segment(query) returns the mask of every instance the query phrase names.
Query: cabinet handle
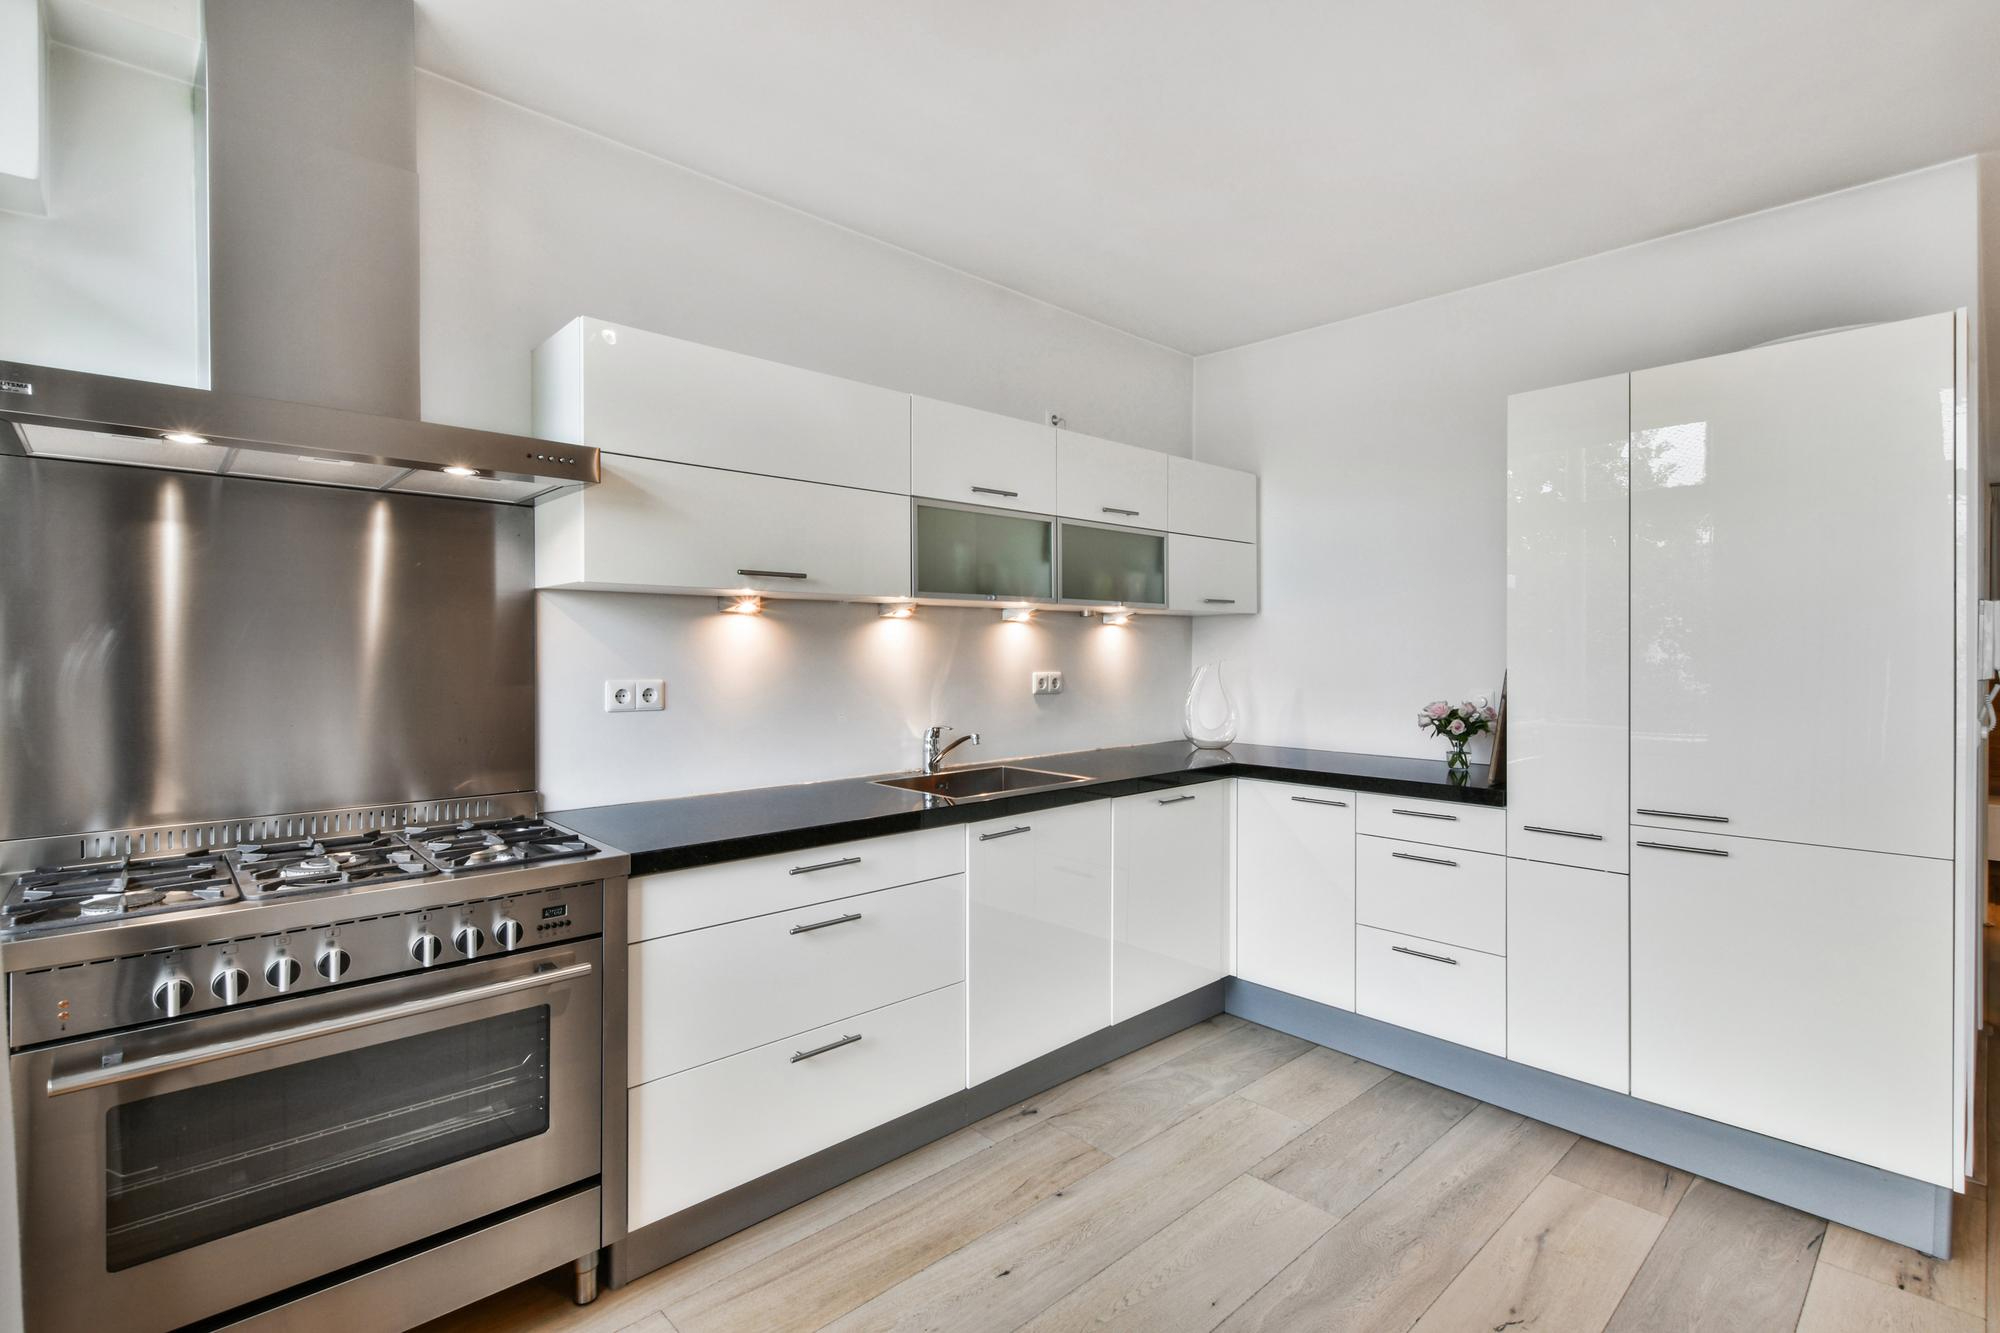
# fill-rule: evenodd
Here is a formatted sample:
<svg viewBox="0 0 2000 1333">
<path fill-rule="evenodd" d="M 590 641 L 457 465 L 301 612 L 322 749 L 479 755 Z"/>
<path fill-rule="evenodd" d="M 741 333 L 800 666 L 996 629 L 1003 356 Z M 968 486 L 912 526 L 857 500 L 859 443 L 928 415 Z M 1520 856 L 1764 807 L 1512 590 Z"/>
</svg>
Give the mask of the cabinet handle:
<svg viewBox="0 0 2000 1333">
<path fill-rule="evenodd" d="M 1019 492 L 1011 490 L 974 485 L 970 489 L 972 493 L 1007 498 L 1018 498 Z"/>
<path fill-rule="evenodd" d="M 1660 817 L 1710 823 L 1726 824 L 1731 821 L 1725 816 L 1639 808 L 1635 813 L 1642 816 Z"/>
<path fill-rule="evenodd" d="M 1349 804 L 1345 801 L 1301 796 L 1294 796 L 1290 799 L 1294 802 L 1344 808 Z"/>
<path fill-rule="evenodd" d="M 807 580 L 810 576 L 805 572 L 752 569 L 738 569 L 736 572 L 739 577 L 796 580 Z"/>
<path fill-rule="evenodd" d="M 790 928 L 789 934 L 796 935 L 820 930 L 830 927 L 853 922 L 862 919 L 862 913 L 852 912 L 837 917 L 813 923 L 797 925 Z"/>
<path fill-rule="evenodd" d="M 1580 832 L 1540 826 L 1522 825 L 1522 831 L 1527 832 L 1594 841 L 1604 841 L 1603 834 Z"/>
<path fill-rule="evenodd" d="M 1392 951 L 1414 957 L 1455 966 L 1460 964 L 1455 958 L 1430 953 L 1398 945 L 1392 946 Z"/>
<path fill-rule="evenodd" d="M 1638 847 L 1718 857 L 1728 857 L 1730 853 L 1723 849 L 1696 847 L 1641 840 L 1636 843 Z"/>
<path fill-rule="evenodd" d="M 1399 851 L 1390 853 L 1393 858 L 1419 862 L 1456 868 L 1459 863 L 1453 860 L 1418 855 Z"/>
<path fill-rule="evenodd" d="M 859 864 L 862 859 L 858 856 L 850 856 L 840 859 L 821 863 L 792 867 L 788 873 L 793 876 L 825 870 Z"/>
<path fill-rule="evenodd" d="M 1007 829 L 978 835 L 980 841 L 988 841 L 1030 832 L 1032 826 L 1017 826 Z"/>
<path fill-rule="evenodd" d="M 811 1050 L 797 1051 L 790 1058 L 790 1063 L 797 1063 L 858 1042 L 862 1039 L 862 1034 L 850 1034 Z"/>
<path fill-rule="evenodd" d="M 1202 599 L 1205 604 L 1228 605 L 1232 605 L 1236 603 L 1236 599 L 1232 598 L 1208 597 Z"/>
<path fill-rule="evenodd" d="M 1425 811 L 1402 808 L 1392 808 L 1392 813 L 1405 816 L 1456 822 L 1460 817 L 1454 814 Z"/>
<path fill-rule="evenodd" d="M 1156 803 L 1162 805 L 1166 805 L 1195 800 L 1196 796 L 1192 794 L 1186 794 L 1167 798 L 1158 798 Z"/>
<path fill-rule="evenodd" d="M 1108 514 L 1130 517 L 1138 517 L 1141 511 L 1131 509 L 1109 506 L 1101 506 L 1101 512 Z"/>
</svg>

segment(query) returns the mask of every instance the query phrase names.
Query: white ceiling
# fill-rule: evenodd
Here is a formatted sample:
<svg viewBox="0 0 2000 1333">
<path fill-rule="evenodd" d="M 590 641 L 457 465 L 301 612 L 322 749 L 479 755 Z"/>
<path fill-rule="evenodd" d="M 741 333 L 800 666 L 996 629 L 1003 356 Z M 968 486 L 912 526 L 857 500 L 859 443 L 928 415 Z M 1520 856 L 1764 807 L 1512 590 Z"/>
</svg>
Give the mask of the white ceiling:
<svg viewBox="0 0 2000 1333">
<path fill-rule="evenodd" d="M 417 0 L 423 67 L 942 262 L 1192 354 L 1206 352 L 1440 293 L 2000 145 L 2000 4 L 1992 0 L 1477 0 L 1413 6 L 1372 0 L 859 0 Z"/>
</svg>

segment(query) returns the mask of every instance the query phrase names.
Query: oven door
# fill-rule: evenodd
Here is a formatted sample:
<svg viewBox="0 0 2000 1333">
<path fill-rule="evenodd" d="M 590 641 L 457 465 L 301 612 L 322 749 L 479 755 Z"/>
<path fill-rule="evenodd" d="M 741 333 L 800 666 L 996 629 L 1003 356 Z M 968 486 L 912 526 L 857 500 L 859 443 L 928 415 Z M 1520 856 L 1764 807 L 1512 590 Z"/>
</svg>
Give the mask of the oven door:
<svg viewBox="0 0 2000 1333">
<path fill-rule="evenodd" d="M 23 1240 L 28 1326 L 41 1331 L 166 1329 L 254 1300 L 595 1176 L 599 1172 L 601 940 L 588 941 L 20 1053 L 10 1059 L 23 1197 Z"/>
</svg>

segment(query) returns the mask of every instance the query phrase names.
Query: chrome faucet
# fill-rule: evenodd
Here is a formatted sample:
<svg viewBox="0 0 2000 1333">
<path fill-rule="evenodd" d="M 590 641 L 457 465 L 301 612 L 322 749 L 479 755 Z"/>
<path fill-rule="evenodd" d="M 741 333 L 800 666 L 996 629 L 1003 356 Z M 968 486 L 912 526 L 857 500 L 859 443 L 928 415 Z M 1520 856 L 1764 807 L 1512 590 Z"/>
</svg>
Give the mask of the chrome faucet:
<svg viewBox="0 0 2000 1333">
<path fill-rule="evenodd" d="M 941 747 L 939 743 L 946 729 L 946 725 L 934 725 L 927 728 L 924 738 L 923 763 L 923 774 L 934 774 L 939 770 L 944 759 L 954 750 L 968 742 L 976 746 L 981 742 L 977 732 L 967 733 Z"/>
</svg>

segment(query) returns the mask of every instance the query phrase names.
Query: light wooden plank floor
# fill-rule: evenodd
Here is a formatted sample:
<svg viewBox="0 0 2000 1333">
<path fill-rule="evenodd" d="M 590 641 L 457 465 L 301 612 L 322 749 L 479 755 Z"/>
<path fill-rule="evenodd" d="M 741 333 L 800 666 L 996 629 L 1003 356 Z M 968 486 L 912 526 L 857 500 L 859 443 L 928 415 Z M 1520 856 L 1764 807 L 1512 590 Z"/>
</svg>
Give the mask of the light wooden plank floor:
<svg viewBox="0 0 2000 1333">
<path fill-rule="evenodd" d="M 2000 1329 L 2000 1302 L 1988 1303 L 2000 1262 L 2000 1217 L 1979 1183 L 1959 1206 L 1953 1259 L 1947 1264 L 1231 1017 L 1221 1017 L 1166 1039 L 827 1193 L 579 1309 L 567 1302 L 567 1272 L 542 1276 L 424 1328 L 421 1333 L 759 1333 L 769 1330 L 1364 1330 L 1368 1332 L 1744 1330 L 1748 1333 L 1977 1332 Z"/>
</svg>

